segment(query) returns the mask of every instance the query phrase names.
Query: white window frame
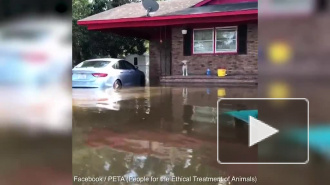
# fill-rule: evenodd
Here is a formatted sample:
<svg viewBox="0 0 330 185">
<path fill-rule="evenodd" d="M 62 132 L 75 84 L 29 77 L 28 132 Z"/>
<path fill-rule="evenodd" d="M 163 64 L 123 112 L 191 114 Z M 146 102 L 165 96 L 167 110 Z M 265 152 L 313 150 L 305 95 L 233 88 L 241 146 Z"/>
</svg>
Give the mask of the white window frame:
<svg viewBox="0 0 330 185">
<path fill-rule="evenodd" d="M 215 29 L 213 28 L 201 28 L 199 29 L 193 29 L 193 38 L 192 43 L 193 41 L 193 46 L 192 51 L 193 49 L 193 54 L 213 54 L 215 50 L 214 43 L 215 45 L 214 41 L 215 43 Z M 212 30 L 212 46 L 213 50 L 209 52 L 196 52 L 195 49 L 195 30 Z"/>
<path fill-rule="evenodd" d="M 228 27 L 215 27 L 214 34 L 215 32 L 214 43 L 215 41 L 214 48 L 214 52 L 217 53 L 237 53 L 238 49 L 238 26 L 232 26 Z M 236 48 L 232 50 L 226 50 L 218 51 L 216 50 L 217 46 L 217 30 L 222 30 L 220 29 L 224 30 L 229 29 L 233 29 L 233 27 L 236 31 Z"/>
</svg>

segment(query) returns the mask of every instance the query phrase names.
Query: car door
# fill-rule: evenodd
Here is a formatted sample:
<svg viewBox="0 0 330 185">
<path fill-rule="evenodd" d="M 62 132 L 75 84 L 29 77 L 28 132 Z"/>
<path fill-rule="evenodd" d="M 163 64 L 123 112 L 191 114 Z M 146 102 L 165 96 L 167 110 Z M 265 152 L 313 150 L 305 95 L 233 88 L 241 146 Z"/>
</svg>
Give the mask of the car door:
<svg viewBox="0 0 330 185">
<path fill-rule="evenodd" d="M 125 61 L 123 61 L 126 67 L 127 68 L 125 69 L 129 71 L 130 85 L 137 85 L 141 84 L 139 83 L 140 81 L 140 74 L 138 70 L 135 70 L 137 69 L 133 66 L 135 65 L 133 65 L 127 61 L 123 60 Z"/>
<path fill-rule="evenodd" d="M 130 86 L 132 83 L 131 74 L 130 70 L 127 69 L 125 63 L 125 61 L 124 60 L 120 60 L 119 62 L 118 60 L 119 70 L 119 78 L 121 81 L 123 86 Z"/>
<path fill-rule="evenodd" d="M 114 81 L 118 79 L 121 81 L 120 76 L 121 72 L 120 74 L 121 69 L 120 71 L 119 67 L 119 63 L 117 62 L 113 62 L 115 63 L 111 64 L 110 68 L 109 66 L 108 72 L 110 76 L 110 79 L 109 77 L 106 83 L 106 85 L 110 87 L 114 85 Z"/>
</svg>

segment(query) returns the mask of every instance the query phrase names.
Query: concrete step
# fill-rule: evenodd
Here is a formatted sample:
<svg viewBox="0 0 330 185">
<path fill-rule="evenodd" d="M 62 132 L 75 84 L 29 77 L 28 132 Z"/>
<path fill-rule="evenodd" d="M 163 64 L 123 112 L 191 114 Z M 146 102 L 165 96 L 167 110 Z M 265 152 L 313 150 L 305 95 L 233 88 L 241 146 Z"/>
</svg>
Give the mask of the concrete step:
<svg viewBox="0 0 330 185">
<path fill-rule="evenodd" d="M 259 77 L 256 75 L 237 75 L 221 77 L 215 76 L 199 75 L 192 75 L 190 76 L 163 76 L 159 78 L 164 79 L 256 79 Z"/>
<path fill-rule="evenodd" d="M 209 83 L 226 84 L 245 84 L 247 83 L 252 84 L 256 84 L 258 83 L 257 80 L 251 80 L 233 79 L 161 79 L 160 82 L 163 83 Z"/>
<path fill-rule="evenodd" d="M 257 75 L 242 75 L 221 77 L 201 75 L 202 76 L 166 76 L 160 77 L 160 82 L 163 83 L 204 83 L 223 84 L 257 84 L 258 82 Z"/>
</svg>

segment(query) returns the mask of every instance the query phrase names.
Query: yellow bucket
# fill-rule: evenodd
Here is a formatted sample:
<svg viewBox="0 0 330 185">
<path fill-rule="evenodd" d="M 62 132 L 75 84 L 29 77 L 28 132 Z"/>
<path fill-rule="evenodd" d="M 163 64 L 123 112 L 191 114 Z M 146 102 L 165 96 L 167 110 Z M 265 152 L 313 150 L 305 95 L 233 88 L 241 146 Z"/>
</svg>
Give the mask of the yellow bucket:
<svg viewBox="0 0 330 185">
<path fill-rule="evenodd" d="M 226 76 L 226 69 L 218 69 L 217 71 L 218 77 L 222 77 Z"/>
</svg>

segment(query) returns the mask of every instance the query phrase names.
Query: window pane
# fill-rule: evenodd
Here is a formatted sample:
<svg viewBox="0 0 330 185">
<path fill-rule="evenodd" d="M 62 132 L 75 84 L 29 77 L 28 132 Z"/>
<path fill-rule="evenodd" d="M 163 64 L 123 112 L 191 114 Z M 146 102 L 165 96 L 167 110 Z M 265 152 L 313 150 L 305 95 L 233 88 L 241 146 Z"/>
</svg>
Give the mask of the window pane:
<svg viewBox="0 0 330 185">
<path fill-rule="evenodd" d="M 108 61 L 85 61 L 76 66 L 76 68 L 102 68 L 107 66 L 110 62 Z"/>
<path fill-rule="evenodd" d="M 237 30 L 235 29 L 230 29 L 227 28 L 223 29 L 216 29 L 216 52 L 235 51 L 237 51 L 237 37 L 236 39 Z"/>
<path fill-rule="evenodd" d="M 195 42 L 197 40 L 213 40 L 213 29 L 208 29 L 206 30 L 194 30 L 194 38 Z"/>
<path fill-rule="evenodd" d="M 216 51 L 228 50 L 232 51 L 236 51 L 236 40 L 218 40 L 216 44 Z"/>
<path fill-rule="evenodd" d="M 217 34 L 215 35 L 217 35 L 217 39 L 236 39 L 236 32 L 235 30 L 231 31 L 227 30 L 217 30 Z"/>
<path fill-rule="evenodd" d="M 195 41 L 194 44 L 194 53 L 213 53 L 213 41 Z"/>
<path fill-rule="evenodd" d="M 119 61 L 119 69 L 123 70 L 127 69 L 126 68 L 124 61 Z"/>
<path fill-rule="evenodd" d="M 135 69 L 135 68 L 132 64 L 127 61 L 122 61 L 125 63 L 126 69 Z"/>
<path fill-rule="evenodd" d="M 112 67 L 115 69 L 119 69 L 119 65 L 117 61 L 115 64 L 114 63 Z"/>
</svg>

